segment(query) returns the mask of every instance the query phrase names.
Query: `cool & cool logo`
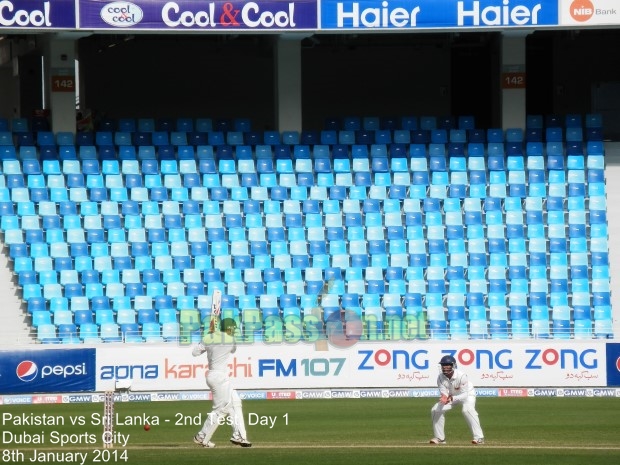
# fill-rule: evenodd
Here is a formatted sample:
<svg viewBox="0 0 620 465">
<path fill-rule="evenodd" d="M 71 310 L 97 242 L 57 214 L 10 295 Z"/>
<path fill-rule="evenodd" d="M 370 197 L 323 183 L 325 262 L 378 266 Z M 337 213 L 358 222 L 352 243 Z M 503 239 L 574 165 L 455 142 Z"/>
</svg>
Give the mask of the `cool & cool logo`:
<svg viewBox="0 0 620 465">
<path fill-rule="evenodd" d="M 109 25 L 117 27 L 129 27 L 138 24 L 143 18 L 143 10 L 138 6 L 129 2 L 114 2 L 108 4 L 101 9 L 101 18 Z"/>
</svg>

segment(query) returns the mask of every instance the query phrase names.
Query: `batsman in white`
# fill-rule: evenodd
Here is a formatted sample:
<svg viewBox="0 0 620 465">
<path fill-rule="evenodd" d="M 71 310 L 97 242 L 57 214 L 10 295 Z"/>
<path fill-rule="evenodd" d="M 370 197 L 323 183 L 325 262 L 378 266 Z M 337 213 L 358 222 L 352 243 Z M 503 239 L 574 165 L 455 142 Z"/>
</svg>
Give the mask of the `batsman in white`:
<svg viewBox="0 0 620 465">
<path fill-rule="evenodd" d="M 439 401 L 432 408 L 431 413 L 434 436 L 430 441 L 431 444 L 445 444 L 445 412 L 451 410 L 454 405 L 462 405 L 462 413 L 473 435 L 472 444 L 479 445 L 484 444 L 484 436 L 480 423 L 478 414 L 475 407 L 476 401 L 476 392 L 474 387 L 465 373 L 457 368 L 457 364 L 454 357 L 446 355 L 440 360 L 441 372 L 438 376 L 437 381 L 441 396 Z"/>
<path fill-rule="evenodd" d="M 237 392 L 232 386 L 229 376 L 228 359 L 230 354 L 236 352 L 235 332 L 237 323 L 231 318 L 224 318 L 220 323 L 218 328 L 205 334 L 202 341 L 192 349 L 192 355 L 198 356 L 206 352 L 208 359 L 208 372 L 206 378 L 206 382 L 212 393 L 213 406 L 202 428 L 194 437 L 194 442 L 206 448 L 214 448 L 215 444 L 210 441 L 218 426 L 224 423 L 228 416 L 232 421 L 231 425 L 233 432 L 230 442 L 241 447 L 251 447 L 251 442 L 247 440 L 247 436 L 242 408 L 242 402 Z"/>
</svg>

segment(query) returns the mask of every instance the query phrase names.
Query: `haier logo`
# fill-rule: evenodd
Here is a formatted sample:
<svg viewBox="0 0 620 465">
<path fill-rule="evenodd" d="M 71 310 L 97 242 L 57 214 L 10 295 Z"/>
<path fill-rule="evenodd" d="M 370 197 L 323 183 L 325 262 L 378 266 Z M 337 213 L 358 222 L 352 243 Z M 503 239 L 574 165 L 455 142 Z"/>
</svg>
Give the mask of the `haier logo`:
<svg viewBox="0 0 620 465">
<path fill-rule="evenodd" d="M 122 28 L 137 25 L 143 18 L 143 12 L 140 7 L 130 2 L 115 2 L 105 5 L 101 10 L 101 18 L 108 24 L 115 27 L 120 27 Z"/>
<path fill-rule="evenodd" d="M 542 8 L 540 3 L 534 5 L 531 9 L 527 6 L 518 4 L 513 6 L 508 0 L 503 0 L 501 5 L 492 5 L 482 8 L 479 1 L 468 2 L 460 1 L 457 3 L 458 13 L 458 26 L 468 25 L 479 26 L 514 26 L 535 25 L 539 23 L 539 14 Z"/>
<path fill-rule="evenodd" d="M 37 376 L 38 372 L 38 366 L 34 362 L 30 361 L 22 361 L 17 367 L 16 374 L 19 379 L 24 382 L 30 382 L 34 380 Z"/>
</svg>

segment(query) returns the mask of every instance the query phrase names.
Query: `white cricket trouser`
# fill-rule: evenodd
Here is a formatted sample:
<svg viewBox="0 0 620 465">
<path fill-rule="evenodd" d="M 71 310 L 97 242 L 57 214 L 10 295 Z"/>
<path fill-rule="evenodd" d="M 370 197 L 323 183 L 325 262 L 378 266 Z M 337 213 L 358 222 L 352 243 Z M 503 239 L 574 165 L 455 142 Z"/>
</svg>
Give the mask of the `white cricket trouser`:
<svg viewBox="0 0 620 465">
<path fill-rule="evenodd" d="M 431 412 L 434 436 L 439 439 L 445 439 L 445 418 L 444 414 L 456 405 L 462 404 L 462 413 L 470 429 L 474 439 L 485 438 L 481 427 L 478 414 L 475 408 L 476 400 L 476 396 L 469 396 L 463 401 L 455 400 L 447 404 L 442 404 L 441 402 L 437 402 L 433 407 Z"/>
<path fill-rule="evenodd" d="M 222 371 L 209 371 L 206 378 L 207 384 L 212 392 L 213 404 L 212 411 L 208 414 L 201 431 L 205 436 L 205 441 L 209 441 L 217 429 L 218 425 L 223 424 L 225 418 L 230 416 L 232 420 L 231 426 L 233 431 L 233 435 L 237 434 L 246 439 L 246 431 L 241 400 L 236 390 L 232 389 L 231 383 L 227 373 Z"/>
</svg>

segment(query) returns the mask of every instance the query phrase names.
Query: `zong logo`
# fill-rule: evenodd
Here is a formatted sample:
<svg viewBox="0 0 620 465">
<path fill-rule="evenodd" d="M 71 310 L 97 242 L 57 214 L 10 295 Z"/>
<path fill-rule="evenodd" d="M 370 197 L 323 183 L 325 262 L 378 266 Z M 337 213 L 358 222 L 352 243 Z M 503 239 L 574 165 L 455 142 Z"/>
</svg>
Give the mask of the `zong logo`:
<svg viewBox="0 0 620 465">
<path fill-rule="evenodd" d="M 144 15 L 142 9 L 138 6 L 129 2 L 115 2 L 105 5 L 101 10 L 101 18 L 108 24 L 115 27 L 130 27 L 137 24 L 142 20 Z"/>
<path fill-rule="evenodd" d="M 23 361 L 19 363 L 16 369 L 16 374 L 19 379 L 24 382 L 30 382 L 34 380 L 37 376 L 38 372 L 38 366 L 34 362 L 30 361 Z"/>
</svg>

